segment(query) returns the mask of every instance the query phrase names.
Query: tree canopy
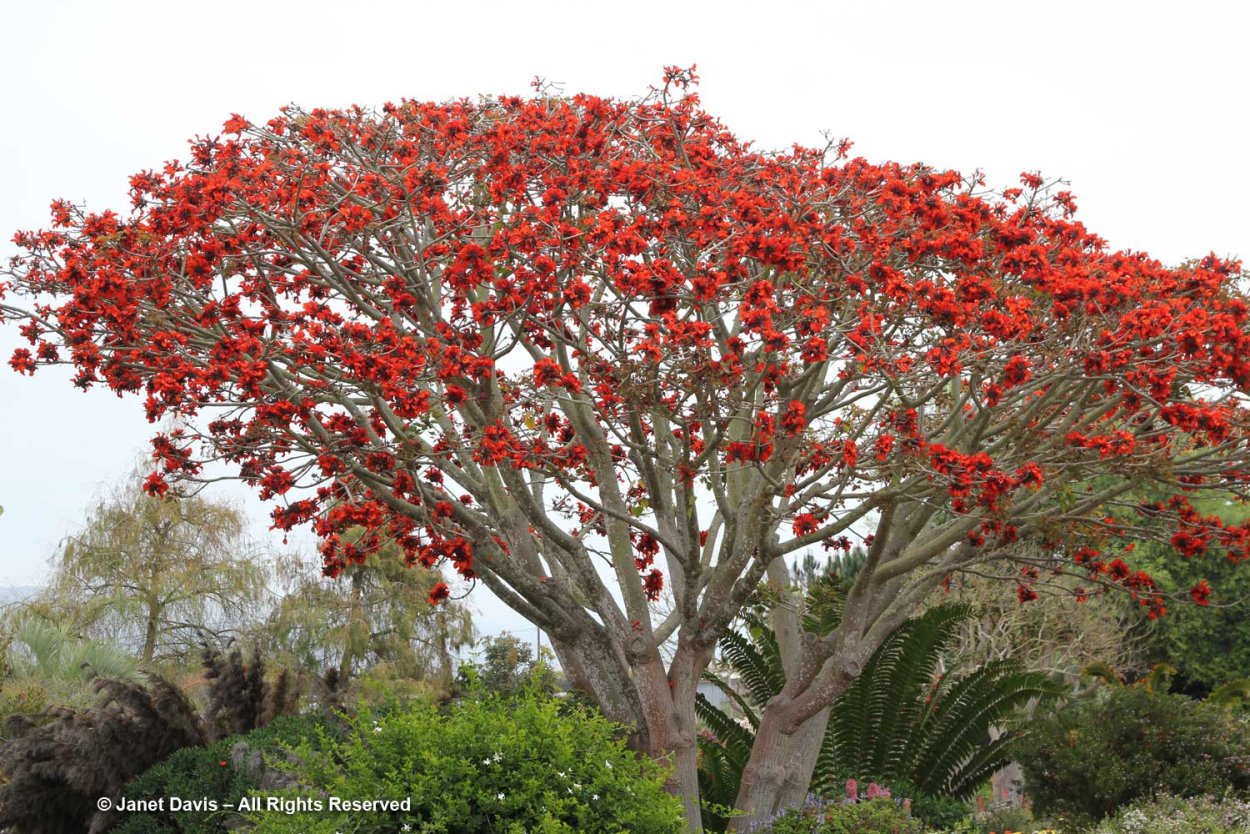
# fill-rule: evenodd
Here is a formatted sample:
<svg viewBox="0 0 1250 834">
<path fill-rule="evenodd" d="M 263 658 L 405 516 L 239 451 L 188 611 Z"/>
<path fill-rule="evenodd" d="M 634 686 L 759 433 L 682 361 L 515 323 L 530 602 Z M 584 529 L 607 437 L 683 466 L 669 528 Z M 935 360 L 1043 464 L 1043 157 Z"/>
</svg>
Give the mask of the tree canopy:
<svg viewBox="0 0 1250 834">
<path fill-rule="evenodd" d="M 134 175 L 129 215 L 54 202 L 52 229 L 17 234 L 20 253 L 6 270 L 4 313 L 31 342 L 9 361 L 22 374 L 48 363 L 73 363 L 78 383 L 144 396 L 150 420 L 176 413 L 187 426 L 155 437 L 154 495 L 221 459 L 272 500 L 275 526 L 313 525 L 331 576 L 394 540 L 411 564 L 448 564 L 545 629 L 569 679 L 595 696 L 609 717 L 636 725 L 640 748 L 674 759 L 692 826 L 698 820 L 693 691 L 725 628 L 761 581 L 787 585 L 786 557 L 814 547 L 868 550 L 835 632 L 801 641 L 795 624 L 778 623 L 788 684 L 765 712 L 739 800 L 742 825 L 804 795 L 815 758 L 808 732 L 877 646 L 950 573 L 1015 560 L 1006 578 L 1026 602 L 1057 568 L 1123 587 L 1157 616 L 1167 601 L 1118 543 L 1131 531 L 1107 508 L 1146 481 L 1163 485 L 1167 499 L 1129 507 L 1184 555 L 1250 556 L 1250 530 L 1195 511 L 1189 496 L 1206 489 L 1245 494 L 1250 331 L 1239 263 L 1211 255 L 1171 269 L 1142 253 L 1112 251 L 1076 219 L 1074 197 L 1033 172 L 1000 193 L 956 172 L 849 157 L 849 143 L 765 154 L 700 109 L 689 70 L 668 69 L 664 88 L 638 100 L 538 95 L 334 110 L 289 108 L 262 125 L 234 115 L 221 135 L 194 140 L 189 161 Z"/>
</svg>

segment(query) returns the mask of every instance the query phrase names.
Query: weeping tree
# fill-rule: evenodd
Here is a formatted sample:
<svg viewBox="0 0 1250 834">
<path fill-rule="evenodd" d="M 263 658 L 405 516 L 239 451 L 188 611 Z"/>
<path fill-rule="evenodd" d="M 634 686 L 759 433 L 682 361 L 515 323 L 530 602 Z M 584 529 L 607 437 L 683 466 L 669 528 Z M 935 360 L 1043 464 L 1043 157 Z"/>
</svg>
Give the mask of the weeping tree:
<svg viewBox="0 0 1250 834">
<path fill-rule="evenodd" d="M 1045 673 L 1028 671 L 1016 660 L 996 660 L 968 670 L 946 670 L 944 665 L 962 624 L 973 616 L 969 606 L 945 603 L 931 608 L 894 631 L 870 658 L 862 674 L 833 703 L 810 789 L 836 797 L 847 779 L 872 780 L 928 797 L 967 799 L 1009 758 L 1010 733 L 989 739 L 990 730 L 1031 700 L 1059 694 L 1059 686 Z M 725 712 L 699 695 L 698 713 L 712 733 L 701 741 L 704 798 L 714 805 L 733 803 L 759 727 L 761 708 L 784 689 L 786 680 L 780 645 L 763 618 L 746 616 L 747 631 L 731 630 L 720 642 L 721 655 L 733 677 L 708 675 L 736 709 Z M 709 827 L 722 828 L 726 819 L 713 812 Z M 808 623 L 820 629 L 821 620 L 809 618 Z"/>
<path fill-rule="evenodd" d="M 774 615 L 787 684 L 764 708 L 737 802 L 744 827 L 804 798 L 833 699 L 851 685 L 880 644 L 953 572 L 1014 560 L 1002 577 L 1027 601 L 1057 568 L 1123 587 L 1158 614 L 1166 600 L 1118 547 L 1126 530 L 1107 510 L 1142 482 L 1156 482 L 1174 497 L 1151 509 L 1183 554 L 1248 555 L 1250 531 L 1193 513 L 1189 496 L 1211 488 L 1243 494 L 1250 472 L 1244 395 L 1250 388 L 1250 320 L 1238 263 L 1212 256 L 1170 269 L 1141 253 L 1113 251 L 1074 218 L 1074 197 L 1031 172 L 999 193 L 953 171 L 848 158 L 849 142 L 768 154 L 739 139 L 698 105 L 691 71 L 670 68 L 662 88 L 639 100 L 537 95 L 336 110 L 290 108 L 262 123 L 231 116 L 222 135 L 196 140 L 188 160 L 134 175 L 128 215 L 55 202 L 50 229 L 17 234 L 18 254 L 4 273 L 2 311 L 29 341 L 9 361 L 20 374 L 60 361 L 76 367 L 75 384 L 137 394 L 153 420 L 178 413 L 186 425 L 155 438 L 154 495 L 202 477 L 206 462 L 224 462 L 276 505 L 278 527 L 311 524 L 323 542 L 324 571 L 335 576 L 393 540 L 413 563 L 452 566 L 548 633 L 565 674 L 614 720 L 632 725 L 637 749 L 670 762 L 692 828 L 699 827 L 695 690 L 722 634 L 761 583 L 790 586 L 786 559 L 813 547 L 864 545 L 867 556 L 837 630 L 805 640 L 793 616 Z"/>
<path fill-rule="evenodd" d="M 281 564 L 278 575 L 284 591 L 264 629 L 274 648 L 309 669 L 335 668 L 339 682 L 345 683 L 363 669 L 383 663 L 391 674 L 410 679 L 432 679 L 446 686 L 451 681 L 453 653 L 472 641 L 474 631 L 469 609 L 464 603 L 431 599 L 442 580 L 438 570 L 411 570 L 398 547 L 390 546 L 347 566 L 337 579 L 323 578 L 316 566 L 298 558 Z"/>
<path fill-rule="evenodd" d="M 142 663 L 193 651 L 204 633 L 220 638 L 239 633 L 262 620 L 267 601 L 268 570 L 256 546 L 247 536 L 245 514 L 230 504 L 202 497 L 153 497 L 142 490 L 144 474 L 136 469 L 109 495 L 90 509 L 80 531 L 66 538 L 56 553 L 49 585 L 26 606 L 30 614 L 63 626 L 81 635 L 130 648 Z"/>
</svg>

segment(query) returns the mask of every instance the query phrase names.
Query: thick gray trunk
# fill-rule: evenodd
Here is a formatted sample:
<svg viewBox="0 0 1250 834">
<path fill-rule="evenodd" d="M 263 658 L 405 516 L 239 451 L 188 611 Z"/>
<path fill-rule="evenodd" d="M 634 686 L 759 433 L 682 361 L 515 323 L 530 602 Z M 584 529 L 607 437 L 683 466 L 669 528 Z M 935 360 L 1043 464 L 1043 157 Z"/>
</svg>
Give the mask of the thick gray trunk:
<svg viewBox="0 0 1250 834">
<path fill-rule="evenodd" d="M 741 815 L 731 820 L 730 831 L 748 831 L 754 823 L 763 822 L 786 808 L 801 804 L 808 793 L 829 716 L 829 709 L 825 708 L 799 725 L 791 732 L 785 733 L 777 720 L 769 720 L 766 709 L 747 765 L 744 770 L 736 808 Z"/>
<path fill-rule="evenodd" d="M 736 808 L 740 815 L 731 821 L 730 831 L 745 831 L 787 808 L 801 804 L 808 793 L 834 698 L 848 687 L 862 664 L 854 657 L 840 658 L 835 654 L 817 676 L 804 676 L 807 684 L 788 681 L 786 688 L 766 705 L 760 717 L 760 724 L 741 782 Z"/>
<path fill-rule="evenodd" d="M 609 719 L 634 728 L 630 741 L 630 747 L 671 768 L 672 772 L 667 784 L 669 792 L 682 799 L 688 832 L 701 832 L 701 815 L 698 784 L 697 722 L 694 707 L 697 682 L 711 657 L 711 649 L 695 651 L 679 647 L 672 665 L 672 686 L 658 651 L 648 651 L 632 657 L 632 662 L 626 663 L 624 652 L 613 644 L 606 632 L 579 633 L 572 644 L 553 635 L 553 647 L 571 681 L 592 696 Z"/>
</svg>

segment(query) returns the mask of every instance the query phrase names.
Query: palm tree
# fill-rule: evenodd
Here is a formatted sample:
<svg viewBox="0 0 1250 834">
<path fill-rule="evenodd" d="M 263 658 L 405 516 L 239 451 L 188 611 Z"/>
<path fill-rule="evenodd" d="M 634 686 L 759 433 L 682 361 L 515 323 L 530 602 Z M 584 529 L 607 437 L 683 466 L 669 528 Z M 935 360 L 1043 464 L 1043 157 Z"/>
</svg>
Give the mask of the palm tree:
<svg viewBox="0 0 1250 834">
<path fill-rule="evenodd" d="M 128 653 L 110 644 L 75 637 L 67 625 L 51 623 L 33 616 L 25 616 L 14 621 L 9 651 L 9 661 L 12 676 L 17 679 L 41 679 L 57 682 L 85 682 L 96 676 L 137 681 L 138 664 Z"/>
</svg>

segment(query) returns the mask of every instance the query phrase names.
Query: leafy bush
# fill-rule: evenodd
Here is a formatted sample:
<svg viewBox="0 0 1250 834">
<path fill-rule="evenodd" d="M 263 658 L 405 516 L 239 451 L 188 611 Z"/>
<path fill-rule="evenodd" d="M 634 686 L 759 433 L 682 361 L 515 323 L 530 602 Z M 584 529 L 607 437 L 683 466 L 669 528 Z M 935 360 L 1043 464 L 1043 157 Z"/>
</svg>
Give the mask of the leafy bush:
<svg viewBox="0 0 1250 834">
<path fill-rule="evenodd" d="M 6 681 L 0 684 L 0 740 L 8 737 L 7 727 L 10 717 L 36 714 L 49 707 L 49 693 L 46 687 L 37 682 L 27 681 Z"/>
<path fill-rule="evenodd" d="M 264 756 L 281 754 L 284 749 L 316 736 L 323 725 L 307 717 L 284 716 L 276 719 L 268 726 L 239 737 L 223 739 L 207 747 L 183 748 L 127 785 L 123 793 L 128 799 L 148 800 L 172 797 L 210 799 L 231 804 L 258 789 L 272 789 L 290 782 L 273 778 L 276 774 L 265 767 Z M 220 807 L 215 811 L 173 809 L 168 805 L 164 812 L 134 813 L 122 817 L 119 825 L 111 831 L 115 834 L 220 834 L 221 830 L 235 828 L 242 819 L 234 810 Z"/>
<path fill-rule="evenodd" d="M 909 812 L 893 799 L 877 798 L 859 802 L 822 800 L 812 795 L 803 806 L 790 809 L 762 824 L 748 830 L 762 834 L 924 834 L 925 826 L 920 820 L 910 816 Z"/>
<path fill-rule="evenodd" d="M 1184 799 L 1168 796 L 1163 796 L 1154 799 L 1136 803 L 1122 810 L 1114 817 L 1101 823 L 1091 830 L 1089 834 L 1245 834 L 1250 831 L 1250 802 L 1229 797 L 1220 799 L 1207 796 Z"/>
<path fill-rule="evenodd" d="M 909 798 L 911 803 L 911 815 L 919 820 L 929 829 L 944 830 L 952 827 L 969 815 L 972 809 L 969 802 L 947 797 L 930 795 L 902 783 L 891 785 L 896 795 Z"/>
<path fill-rule="evenodd" d="M 317 812 L 286 814 L 271 810 L 253 813 L 257 834 L 316 834 L 323 831 L 394 832 L 409 824 L 415 831 L 466 834 L 481 832 L 635 832 L 642 834 L 683 831 L 680 801 L 664 792 L 665 773 L 652 761 L 635 757 L 618 737 L 617 728 L 595 713 L 531 691 L 517 698 L 486 697 L 461 701 L 441 710 L 430 704 L 416 703 L 390 713 L 360 712 L 341 741 L 322 736 L 294 747 L 287 770 L 301 784 L 291 797 L 331 796 L 349 800 L 411 800 L 410 809 L 347 813 L 326 807 Z"/>
<path fill-rule="evenodd" d="M 1250 743 L 1246 724 L 1209 705 L 1139 687 L 1112 688 L 1105 696 L 1077 702 L 1033 723 L 1031 731 L 1017 742 L 1015 758 L 1023 765 L 1027 791 L 1038 813 L 1053 816 L 1068 823 L 1088 824 L 1111 815 L 1131 802 L 1162 792 L 1185 797 L 1250 789 Z"/>
<path fill-rule="evenodd" d="M 1036 821 L 1028 811 L 1022 808 L 1001 808 L 983 817 L 979 817 L 966 828 L 972 834 L 1007 834 L 1011 832 L 1038 834 L 1055 831 Z"/>
<path fill-rule="evenodd" d="M 183 748 L 127 785 L 123 793 L 127 798 L 143 801 L 170 797 L 211 799 L 218 803 L 232 803 L 239 797 L 247 795 L 257 786 L 245 770 L 234 767 L 230 759 L 232 740 L 226 739 L 208 746 Z M 220 834 L 228 818 L 237 816 L 232 809 L 219 808 L 214 811 L 172 810 L 168 804 L 166 810 L 147 813 L 115 814 L 120 821 L 112 831 L 116 834 Z"/>
</svg>

